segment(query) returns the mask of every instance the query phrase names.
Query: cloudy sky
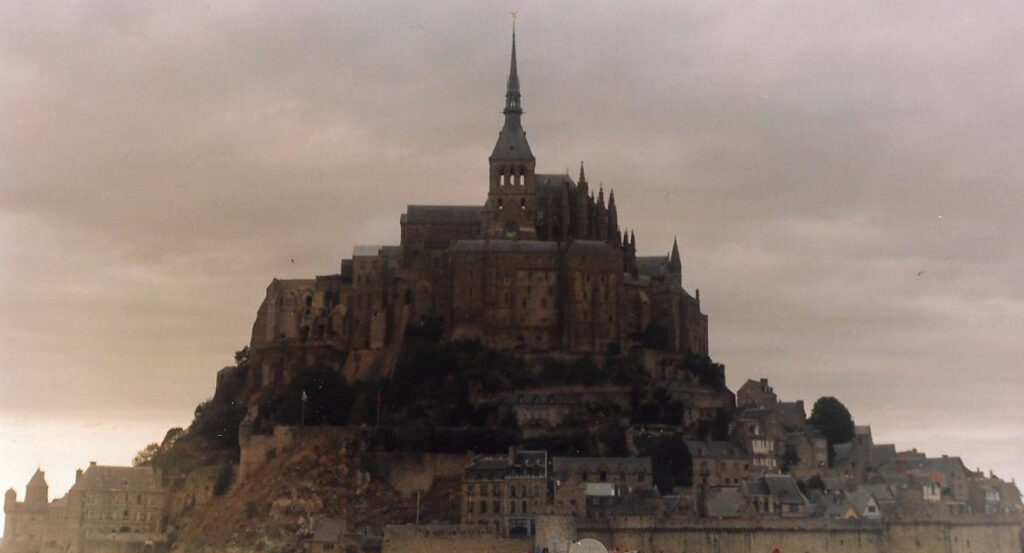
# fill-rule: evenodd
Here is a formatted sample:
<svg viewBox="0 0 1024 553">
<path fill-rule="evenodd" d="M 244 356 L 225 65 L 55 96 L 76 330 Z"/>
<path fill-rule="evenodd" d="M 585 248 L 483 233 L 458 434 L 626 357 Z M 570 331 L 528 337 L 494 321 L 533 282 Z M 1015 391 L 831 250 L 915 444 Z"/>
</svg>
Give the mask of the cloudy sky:
<svg viewBox="0 0 1024 553">
<path fill-rule="evenodd" d="M 734 389 L 748 378 L 767 377 L 787 401 L 835 394 L 880 441 L 962 456 L 968 465 L 1024 479 L 1024 251 L 1024 15 L 1018 2 L 840 1 L 606 3 L 368 2 L 11 2 L 0 19 L 0 470 L 0 487 L 22 488 L 37 466 L 45 468 L 54 496 L 64 493 L 78 465 L 129 462 L 133 452 L 191 418 L 192 407 L 212 394 L 215 374 L 247 340 L 257 308 L 270 279 L 333 273 L 355 244 L 397 243 L 399 215 L 407 203 L 482 203 L 486 193 L 486 160 L 500 127 L 509 45 L 509 9 L 519 10 L 519 63 L 527 132 L 541 171 L 562 172 L 585 160 L 590 181 L 615 189 L 621 224 L 635 230 L 641 253 L 665 253 L 678 236 L 687 289 L 698 288 L 711 322 L 711 347 Z"/>
</svg>

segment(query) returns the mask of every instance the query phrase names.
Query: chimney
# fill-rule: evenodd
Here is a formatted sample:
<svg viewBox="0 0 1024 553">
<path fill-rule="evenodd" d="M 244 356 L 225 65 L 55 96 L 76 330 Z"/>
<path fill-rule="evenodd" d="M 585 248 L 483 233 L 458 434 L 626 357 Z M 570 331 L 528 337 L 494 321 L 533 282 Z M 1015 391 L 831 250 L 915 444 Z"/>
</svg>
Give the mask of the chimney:
<svg viewBox="0 0 1024 553">
<path fill-rule="evenodd" d="M 83 475 L 83 473 L 82 469 L 77 469 L 76 472 L 75 479 L 75 483 L 79 482 Z"/>
<path fill-rule="evenodd" d="M 98 466 L 96 461 L 90 461 L 90 468 Z"/>
</svg>

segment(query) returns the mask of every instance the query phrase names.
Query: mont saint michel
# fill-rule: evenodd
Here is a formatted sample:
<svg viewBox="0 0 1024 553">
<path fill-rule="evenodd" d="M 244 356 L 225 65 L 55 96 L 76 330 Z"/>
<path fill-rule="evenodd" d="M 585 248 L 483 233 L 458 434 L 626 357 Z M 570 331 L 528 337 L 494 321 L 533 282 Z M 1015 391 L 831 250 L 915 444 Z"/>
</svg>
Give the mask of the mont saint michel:
<svg viewBox="0 0 1024 553">
<path fill-rule="evenodd" d="M 155 266 L 179 247 L 156 238 L 116 251 L 137 269 L 113 274 L 106 289 L 122 291 L 200 277 L 180 304 L 180 318 L 142 316 L 146 306 L 172 301 L 159 293 L 132 302 L 135 326 L 164 328 L 162 344 L 129 372 L 95 371 L 87 384 L 52 369 L 4 377 L 13 383 L 50 374 L 52 393 L 30 398 L 40 424 L 53 416 L 46 404 L 62 396 L 69 411 L 97 396 L 160 403 L 196 381 L 192 367 L 164 373 L 161 361 L 204 343 L 174 329 L 179 321 L 214 338 L 226 324 L 193 315 L 243 292 L 251 298 L 234 347 L 215 346 L 230 366 L 200 369 L 206 399 L 135 447 L 134 459 L 111 458 L 97 443 L 67 441 L 67 451 L 89 456 L 69 470 L 44 456 L 5 492 L 2 552 L 281 551 L 464 551 L 576 553 L 584 551 L 696 551 L 1019 552 L 1022 502 L 1013 476 L 974 465 L 986 451 L 936 446 L 934 436 L 898 433 L 900 405 L 867 408 L 870 394 L 940 403 L 958 377 L 946 369 L 947 358 L 980 375 L 1000 358 L 981 350 L 971 358 L 955 354 L 971 334 L 949 336 L 926 366 L 890 370 L 907 335 L 877 333 L 906 314 L 882 283 L 900 288 L 900 279 L 945 300 L 920 310 L 957 321 L 962 302 L 950 294 L 963 227 L 945 226 L 964 217 L 971 204 L 930 217 L 942 249 L 904 254 L 909 242 L 895 233 L 884 244 L 903 276 L 880 279 L 875 261 L 835 276 L 839 253 L 866 247 L 859 232 L 886 234 L 880 220 L 848 214 L 880 181 L 897 190 L 903 182 L 887 163 L 897 158 L 907 127 L 833 118 L 833 132 L 794 143 L 806 119 L 827 103 L 826 78 L 794 92 L 804 115 L 778 114 L 793 127 L 773 124 L 774 142 L 745 125 L 755 149 L 727 131 L 745 111 L 720 112 L 703 83 L 730 74 L 730 52 L 758 52 L 751 44 L 732 51 L 707 35 L 718 69 L 701 73 L 666 70 L 674 48 L 629 66 L 634 54 L 565 32 L 554 42 L 547 22 L 525 21 L 502 38 L 430 29 L 430 21 L 410 20 L 400 34 L 444 48 L 405 55 L 461 59 L 427 78 L 413 62 L 403 77 L 434 85 L 370 86 L 395 73 L 372 40 L 363 53 L 330 43 L 322 48 L 353 55 L 318 68 L 319 85 L 292 86 L 305 67 L 293 37 L 253 58 L 270 86 L 245 85 L 245 94 L 206 112 L 146 118 L 147 139 L 132 148 L 112 140 L 96 151 L 135 162 L 115 165 L 101 155 L 76 158 L 82 182 L 101 169 L 111 183 L 144 174 L 139 186 L 157 195 L 162 182 L 180 184 L 149 215 L 185 244 L 188 231 L 218 242 L 212 222 L 254 230 L 211 258 L 178 254 L 176 271 Z M 114 55 L 136 82 L 106 109 L 121 133 L 137 105 L 202 105 L 188 90 L 230 89 L 231 70 L 190 80 L 172 66 L 166 79 L 135 72 L 130 60 Z M 820 178 L 838 174 L 814 156 L 786 159 L 795 148 L 846 146 L 858 131 L 888 141 L 892 155 L 862 166 L 844 165 L 851 183 Z M 784 273 L 791 262 L 772 253 L 782 233 L 823 273 L 795 274 L 737 289 L 750 274 Z M 761 195 L 748 211 L 714 201 L 730 183 L 769 183 L 779 198 Z M 128 13 L 122 37 L 152 45 L 157 36 L 186 36 Z M 962 388 L 945 428 L 955 445 L 981 389 Z M 147 232 L 130 205 L 101 200 L 111 186 L 95 188 L 95 203 L 126 229 Z M 762 219 L 758 252 L 737 247 L 760 209 L 778 214 L 805 201 L 799 218 Z M 252 149 L 227 150 L 211 146 L 238 124 L 254 126 Z M 164 127 L 172 152 L 203 144 L 206 154 L 156 156 L 150 127 Z M 771 308 L 796 301 L 818 306 L 820 327 L 800 327 L 801 313 Z M 1000 342 L 999 318 L 981 316 L 1002 292 L 994 287 L 972 313 L 991 324 L 991 344 Z M 224 199 L 215 217 L 185 206 L 193 192 Z M 879 285 L 836 303 L 836 279 L 850 287 L 870 275 Z M 235 159 L 247 159 L 247 171 L 215 182 L 203 175 Z M 145 348 L 124 330 L 109 347 L 123 356 Z M 624 72 L 659 84 L 612 89 L 605 84 Z M 774 179 L 768 159 L 802 168 L 803 178 Z M 211 131 L 182 142 L 174 129 L 182 121 Z M 103 297 L 84 270 L 75 289 L 94 299 Z M 700 140 L 673 143 L 668 130 L 699 129 Z M 993 439 L 1000 422 L 974 424 L 976 440 Z M 67 366 L 89 363 L 88 345 L 61 331 L 83 354 Z M 747 66 L 758 93 L 774 78 Z M 709 106 L 682 121 L 673 104 Z M 25 118 L 44 129 L 37 110 L 14 122 L 32 140 Z M 269 193 L 276 198 L 257 218 L 249 207 Z M 363 180 L 369 165 L 401 178 Z M 575 66 L 593 55 L 600 71 L 577 74 Z M 782 371 L 772 360 L 772 351 L 785 351 L 793 363 Z M 442 102 L 432 88 L 448 81 L 455 97 Z M 362 208 L 361 228 L 332 232 L 354 216 Z M 96 97 L 79 85 L 84 98 L 72 110 L 87 110 Z M 65 293 L 57 286 L 40 297 L 39 308 Z M 391 146 L 387 134 L 408 135 L 408 147 Z M 222 44 L 229 53 L 242 35 L 226 32 Z M 319 253 L 317 243 L 335 243 L 341 255 Z M 360 105 L 369 126 L 361 126 L 348 104 Z M 743 87 L 718 87 L 719 96 L 743 95 Z M 777 115 L 750 104 L 764 125 Z M 801 199 L 786 191 L 812 179 Z M 281 12 L 274 25 L 288 30 L 291 14 Z M 328 29 L 345 18 L 320 13 Z M 96 304 L 96 333 L 108 320 Z M 847 86 L 852 110 L 862 89 Z M 593 112 L 565 125 L 571 110 Z M 271 167 L 292 159 L 290 176 Z M 78 59 L 88 75 L 88 42 Z M 814 204 L 816 194 L 844 200 Z M 747 316 L 755 334 L 738 332 Z M 61 87 L 36 101 L 56 101 Z M 25 83 L 45 74 L 21 71 Z M 825 380 L 822 365 L 843 378 Z M 39 43 L 25 59 L 47 52 Z M 245 181 L 245 194 L 228 193 Z"/>
</svg>

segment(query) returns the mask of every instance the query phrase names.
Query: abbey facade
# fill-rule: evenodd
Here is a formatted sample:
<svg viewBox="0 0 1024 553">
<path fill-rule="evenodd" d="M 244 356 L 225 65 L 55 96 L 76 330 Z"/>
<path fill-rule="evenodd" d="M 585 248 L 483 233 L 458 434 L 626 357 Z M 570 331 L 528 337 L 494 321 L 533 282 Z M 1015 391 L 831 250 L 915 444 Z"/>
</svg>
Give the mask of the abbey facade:
<svg viewBox="0 0 1024 553">
<path fill-rule="evenodd" d="M 682 266 L 676 243 L 667 255 L 643 257 L 636 254 L 636 236 L 620 228 L 614 192 L 594 191 L 588 184 L 582 164 L 576 181 L 567 174 L 539 174 L 523 126 L 514 34 L 503 124 L 489 161 L 486 202 L 479 206 L 410 205 L 401 217 L 401 244 L 396 246 L 357 246 L 351 259 L 342 260 L 339 274 L 299 280 L 273 280 L 253 328 L 251 346 L 261 359 L 261 369 L 249 375 L 250 384 L 261 388 L 290 378 L 286 357 L 300 351 L 326 359 L 346 351 L 345 372 L 351 378 L 365 378 L 385 371 L 409 333 L 435 333 L 445 340 L 476 339 L 493 348 L 551 352 L 602 353 L 611 346 L 626 348 L 641 342 L 670 354 L 708 354 L 708 325 L 698 297 L 682 289 Z"/>
</svg>

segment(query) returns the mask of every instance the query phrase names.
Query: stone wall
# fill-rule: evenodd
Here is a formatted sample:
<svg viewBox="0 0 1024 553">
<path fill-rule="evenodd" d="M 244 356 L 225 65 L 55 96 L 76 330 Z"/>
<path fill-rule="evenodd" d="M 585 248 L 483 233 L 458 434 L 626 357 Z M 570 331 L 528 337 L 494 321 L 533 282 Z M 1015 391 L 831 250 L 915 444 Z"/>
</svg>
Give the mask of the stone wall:
<svg viewBox="0 0 1024 553">
<path fill-rule="evenodd" d="M 397 491 L 407 497 L 417 492 L 427 492 L 434 484 L 435 480 L 442 478 L 461 478 L 468 460 L 465 455 L 424 453 L 407 455 L 391 454 L 391 466 L 389 483 Z"/>
<path fill-rule="evenodd" d="M 271 435 L 255 434 L 247 439 L 243 439 L 240 445 L 240 458 L 236 481 L 239 483 L 243 482 L 257 469 L 294 441 L 295 427 L 275 426 Z"/>
<path fill-rule="evenodd" d="M 505 539 L 478 526 L 442 525 L 391 525 L 385 527 L 381 553 L 521 553 L 533 551 L 534 542 L 533 538 L 513 539 Z"/>
<path fill-rule="evenodd" d="M 1007 517 L 962 517 L 940 521 L 879 523 L 870 521 L 820 520 L 659 520 L 646 516 L 616 517 L 604 523 L 573 519 L 564 515 L 543 515 L 538 518 L 537 547 L 547 547 L 554 553 L 565 553 L 569 542 L 587 537 L 599 540 L 609 548 L 644 552 L 667 551 L 684 551 L 688 553 L 759 553 L 771 551 L 817 551 L 859 553 L 1021 553 L 1020 521 Z"/>
</svg>

